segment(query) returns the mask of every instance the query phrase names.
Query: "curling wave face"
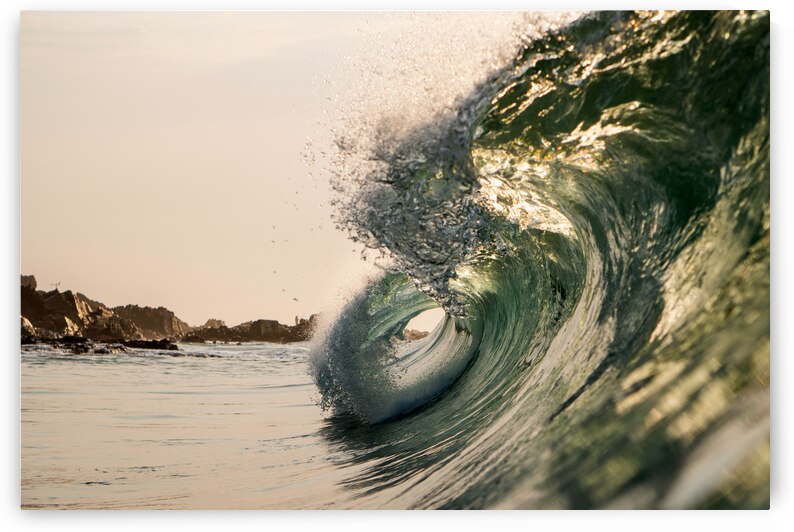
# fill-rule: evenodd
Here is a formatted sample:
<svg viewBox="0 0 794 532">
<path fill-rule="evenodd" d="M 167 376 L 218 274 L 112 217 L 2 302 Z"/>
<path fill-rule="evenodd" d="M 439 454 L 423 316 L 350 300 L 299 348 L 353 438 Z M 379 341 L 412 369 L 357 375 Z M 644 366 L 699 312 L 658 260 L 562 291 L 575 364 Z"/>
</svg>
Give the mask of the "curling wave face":
<svg viewBox="0 0 794 532">
<path fill-rule="evenodd" d="M 396 134 L 385 125 L 365 155 L 350 148 L 344 177 L 358 192 L 340 201 L 339 222 L 358 240 L 388 257 L 391 270 L 368 284 L 315 343 L 311 366 L 322 404 L 337 415 L 329 419 L 326 438 L 372 468 L 349 484 L 379 507 L 764 507 L 769 498 L 769 13 L 736 12 L 602 13 L 584 16 L 564 28 L 526 43 L 511 63 L 493 73 L 451 112 L 440 112 L 409 132 Z M 446 309 L 447 317 L 427 338 L 411 343 L 401 339 L 410 318 L 437 305 Z"/>
</svg>

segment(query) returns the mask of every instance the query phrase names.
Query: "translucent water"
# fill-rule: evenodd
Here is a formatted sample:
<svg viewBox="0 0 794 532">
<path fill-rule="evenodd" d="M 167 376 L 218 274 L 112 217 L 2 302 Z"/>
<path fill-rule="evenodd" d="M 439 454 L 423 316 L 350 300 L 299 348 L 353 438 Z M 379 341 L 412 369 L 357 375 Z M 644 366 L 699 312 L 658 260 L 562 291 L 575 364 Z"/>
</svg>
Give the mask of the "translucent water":
<svg viewBox="0 0 794 532">
<path fill-rule="evenodd" d="M 363 287 L 313 349 L 312 368 L 325 407 L 339 415 L 353 415 L 375 447 L 359 446 L 360 462 L 374 462 L 356 485 L 375 491 L 401 485 L 396 507 L 756 507 L 768 504 L 769 401 L 769 18 L 766 12 L 598 13 L 527 41 L 512 61 L 488 74 L 464 99 L 407 127 L 392 128 L 388 121 L 365 143 L 338 142 L 338 223 L 384 259 L 385 275 Z M 446 308 L 447 320 L 418 349 L 395 342 L 408 320 L 433 304 Z M 378 467 L 383 456 L 401 467 Z"/>
</svg>

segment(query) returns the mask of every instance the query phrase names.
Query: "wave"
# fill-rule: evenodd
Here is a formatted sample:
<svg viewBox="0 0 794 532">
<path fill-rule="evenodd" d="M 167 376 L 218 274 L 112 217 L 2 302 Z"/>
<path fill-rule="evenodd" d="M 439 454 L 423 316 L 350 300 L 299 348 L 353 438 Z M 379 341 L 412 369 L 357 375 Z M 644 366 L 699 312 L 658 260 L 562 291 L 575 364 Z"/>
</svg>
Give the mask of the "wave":
<svg viewBox="0 0 794 532">
<path fill-rule="evenodd" d="M 392 456 L 388 470 L 374 465 L 357 480 L 374 493 L 400 484 L 403 488 L 385 504 L 401 507 L 761 507 L 768 503 L 769 241 L 769 16 L 767 12 L 598 12 L 524 43 L 513 59 L 490 74 L 451 110 L 432 114 L 408 130 L 385 120 L 366 146 L 340 137 L 338 222 L 355 240 L 380 253 L 388 267 L 353 298 L 312 348 L 311 369 L 323 406 L 337 415 L 329 421 L 328 439 L 362 459 Z M 447 315 L 427 338 L 407 343 L 401 334 L 412 317 L 440 305 Z"/>
</svg>

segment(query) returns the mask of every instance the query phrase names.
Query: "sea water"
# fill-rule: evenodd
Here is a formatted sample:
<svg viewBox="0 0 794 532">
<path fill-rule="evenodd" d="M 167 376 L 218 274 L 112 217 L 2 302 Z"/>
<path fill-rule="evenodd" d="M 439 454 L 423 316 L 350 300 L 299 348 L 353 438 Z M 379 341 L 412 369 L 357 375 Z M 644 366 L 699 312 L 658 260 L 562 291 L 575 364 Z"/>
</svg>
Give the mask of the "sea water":
<svg viewBox="0 0 794 532">
<path fill-rule="evenodd" d="M 321 434 L 326 422 L 312 398 L 315 389 L 307 373 L 307 349 L 305 344 L 278 345 L 274 344 L 218 345 L 179 344 L 179 352 L 128 349 L 126 353 L 73 355 L 47 346 L 25 347 L 22 354 L 21 473 L 22 506 L 26 508 L 318 508 L 334 503 L 345 504 L 347 494 L 343 482 L 351 471 L 343 466 L 345 455 L 332 447 Z"/>
</svg>

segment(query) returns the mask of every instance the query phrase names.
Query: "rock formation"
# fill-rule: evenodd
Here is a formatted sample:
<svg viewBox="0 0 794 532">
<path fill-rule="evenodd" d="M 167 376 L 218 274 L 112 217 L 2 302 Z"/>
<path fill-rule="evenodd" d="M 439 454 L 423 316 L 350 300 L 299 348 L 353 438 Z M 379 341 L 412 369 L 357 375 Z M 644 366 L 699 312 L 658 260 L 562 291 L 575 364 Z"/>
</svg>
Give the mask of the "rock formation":
<svg viewBox="0 0 794 532">
<path fill-rule="evenodd" d="M 23 328 L 27 333 L 28 337 L 55 338 L 62 336 L 78 336 L 101 341 L 110 338 L 142 338 L 143 336 L 134 323 L 122 318 L 103 306 L 69 290 L 62 292 L 56 289 L 48 292 L 38 291 L 31 287 L 36 285 L 34 279 L 21 287 L 21 314 L 24 319 Z"/>
<path fill-rule="evenodd" d="M 285 343 L 309 340 L 318 321 L 318 315 L 313 315 L 308 319 L 299 319 L 297 325 L 293 326 L 282 324 L 275 320 L 267 320 L 263 319 L 247 322 L 231 327 L 225 325 L 215 326 L 203 326 L 192 329 L 190 333 L 181 339 L 185 342 L 264 342 Z"/>
<path fill-rule="evenodd" d="M 423 338 L 429 335 L 429 332 L 425 331 L 420 331 L 412 329 L 405 329 L 403 332 L 403 338 L 409 341 L 418 340 Z"/>
<path fill-rule="evenodd" d="M 37 283 L 34 275 L 21 275 L 21 286 L 29 288 L 35 291 L 37 287 Z"/>
<path fill-rule="evenodd" d="M 163 307 L 154 308 L 129 305 L 111 308 L 82 294 L 69 291 L 61 292 L 57 289 L 47 292 L 37 290 L 36 278 L 32 275 L 21 278 L 21 339 L 23 344 L 41 342 L 69 345 L 72 352 L 86 352 L 91 341 L 117 344 L 140 348 L 177 349 L 173 341 L 200 342 L 270 342 L 283 343 L 309 340 L 318 322 L 318 315 L 313 315 L 308 319 L 297 319 L 294 327 L 271 320 L 259 319 L 228 328 L 222 320 L 209 319 L 204 326 L 193 328 L 179 318 L 171 311 Z"/>
<path fill-rule="evenodd" d="M 177 339 L 183 336 L 189 332 L 191 328 L 187 323 L 181 320 L 171 311 L 163 307 L 154 308 L 150 307 L 142 307 L 135 305 L 128 305 L 111 308 L 111 310 L 117 315 L 132 322 L 140 331 L 145 339 L 151 340 L 165 338 Z"/>
</svg>

